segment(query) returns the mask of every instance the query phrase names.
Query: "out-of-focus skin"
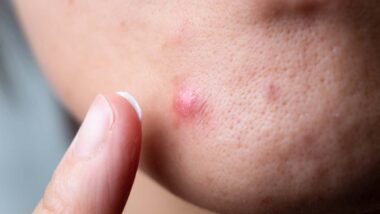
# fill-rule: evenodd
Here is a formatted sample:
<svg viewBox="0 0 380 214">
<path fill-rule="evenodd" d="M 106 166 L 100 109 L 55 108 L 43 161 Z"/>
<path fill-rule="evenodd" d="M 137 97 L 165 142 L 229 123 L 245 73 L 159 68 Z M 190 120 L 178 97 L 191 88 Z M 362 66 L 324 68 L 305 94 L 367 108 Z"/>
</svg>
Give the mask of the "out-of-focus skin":
<svg viewBox="0 0 380 214">
<path fill-rule="evenodd" d="M 28 39 L 45 74 L 68 109 L 80 120 L 95 94 L 123 90 L 128 91 L 136 97 L 143 109 L 143 143 L 142 168 L 157 181 L 179 196 L 193 203 L 215 211 L 228 213 L 355 213 L 379 208 L 380 186 L 380 2 L 376 0 L 226 0 L 180 1 L 111 0 L 107 1 L 81 0 L 36 0 L 32 1 L 14 0 Z"/>
</svg>

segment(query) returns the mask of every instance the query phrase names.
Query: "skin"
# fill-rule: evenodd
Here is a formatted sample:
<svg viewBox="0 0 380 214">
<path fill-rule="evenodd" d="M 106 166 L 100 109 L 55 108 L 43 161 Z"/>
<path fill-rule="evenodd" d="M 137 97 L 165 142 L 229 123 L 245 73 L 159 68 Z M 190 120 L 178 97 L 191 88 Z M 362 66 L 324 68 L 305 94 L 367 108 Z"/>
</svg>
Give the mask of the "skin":
<svg viewBox="0 0 380 214">
<path fill-rule="evenodd" d="M 30 1 L 14 0 L 21 21 L 34 52 L 46 76 L 67 108 L 81 121 L 95 94 L 124 90 L 134 95 L 143 109 L 142 129 L 143 133 L 141 168 L 157 181 L 175 194 L 197 205 L 222 213 L 356 213 L 379 209 L 380 195 L 380 155 L 380 60 L 380 2 L 373 0 L 260 0 L 148 1 L 134 0 L 130 1 L 38 0 Z"/>
</svg>

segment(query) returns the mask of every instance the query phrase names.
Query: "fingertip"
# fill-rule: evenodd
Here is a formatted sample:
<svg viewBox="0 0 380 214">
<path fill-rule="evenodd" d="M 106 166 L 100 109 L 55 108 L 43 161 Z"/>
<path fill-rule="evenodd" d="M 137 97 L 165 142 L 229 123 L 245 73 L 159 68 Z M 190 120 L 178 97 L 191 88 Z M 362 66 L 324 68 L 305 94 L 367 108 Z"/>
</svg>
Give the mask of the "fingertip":
<svg viewBox="0 0 380 214">
<path fill-rule="evenodd" d="M 128 142 L 132 140 L 124 138 L 134 138 L 134 141 L 139 141 L 141 137 L 141 109 L 135 98 L 125 92 L 117 92 L 117 93 L 106 95 L 106 97 L 110 104 L 113 110 L 115 118 L 114 121 L 114 132 L 120 133 L 116 135 L 122 135 L 121 137 Z"/>
<path fill-rule="evenodd" d="M 137 101 L 132 95 L 127 92 L 123 91 L 120 91 L 115 93 L 123 98 L 133 107 L 139 118 L 141 121 L 142 115 L 142 111 L 140 106 Z"/>
<path fill-rule="evenodd" d="M 114 172 L 119 172 L 118 178 L 116 182 L 120 184 L 118 188 L 124 190 L 123 196 L 125 201 L 128 198 L 135 176 L 138 167 L 140 156 L 142 132 L 140 119 L 135 107 L 131 103 L 131 102 L 124 97 L 116 93 L 115 94 L 105 95 L 113 110 L 115 116 L 111 138 L 108 140 L 111 142 L 108 148 L 107 159 L 111 160 L 114 164 L 112 167 Z"/>
<path fill-rule="evenodd" d="M 36 213 L 43 213 L 46 211 L 57 211 L 68 210 L 73 213 L 92 213 L 95 211 L 102 213 L 106 212 L 115 213 L 120 213 L 123 209 L 133 184 L 139 161 L 141 142 L 141 123 L 135 106 L 123 96 L 115 94 L 97 96 L 88 113 L 71 147 L 57 168 L 43 198 L 36 209 Z M 79 146 L 79 152 L 70 152 L 78 149 L 75 145 Z"/>
</svg>

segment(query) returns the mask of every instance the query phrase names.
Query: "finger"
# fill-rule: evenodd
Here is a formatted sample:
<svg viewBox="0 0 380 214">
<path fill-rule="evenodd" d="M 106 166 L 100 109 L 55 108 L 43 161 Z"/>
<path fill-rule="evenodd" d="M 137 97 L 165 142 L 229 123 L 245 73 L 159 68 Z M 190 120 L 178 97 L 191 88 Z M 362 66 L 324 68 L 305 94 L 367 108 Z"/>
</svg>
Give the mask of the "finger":
<svg viewBox="0 0 380 214">
<path fill-rule="evenodd" d="M 134 102 L 127 102 L 127 98 L 131 99 L 130 97 L 113 94 L 108 96 L 98 95 L 91 106 L 81 127 L 74 140 L 55 172 L 48 186 L 42 199 L 35 209 L 35 213 L 121 213 L 129 194 L 134 179 L 138 164 L 139 159 L 141 136 L 141 125 L 139 117 L 135 110 L 139 109 L 138 105 Z"/>
</svg>

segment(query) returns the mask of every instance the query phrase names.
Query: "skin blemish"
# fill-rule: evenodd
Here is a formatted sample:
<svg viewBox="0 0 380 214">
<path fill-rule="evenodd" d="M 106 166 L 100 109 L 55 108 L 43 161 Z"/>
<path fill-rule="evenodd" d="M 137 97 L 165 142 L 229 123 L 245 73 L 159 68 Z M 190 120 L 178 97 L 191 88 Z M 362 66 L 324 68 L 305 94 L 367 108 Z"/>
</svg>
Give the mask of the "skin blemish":
<svg viewBox="0 0 380 214">
<path fill-rule="evenodd" d="M 266 91 L 266 98 L 268 103 L 272 103 L 276 101 L 279 97 L 279 87 L 273 83 L 271 83 L 267 86 Z"/>
<path fill-rule="evenodd" d="M 179 90 L 174 96 L 173 101 L 173 110 L 175 114 L 177 124 L 180 123 L 193 121 L 196 118 L 204 116 L 205 102 L 205 101 L 195 89 L 188 87 L 184 87 Z"/>
<path fill-rule="evenodd" d="M 168 32 L 167 38 L 163 44 L 163 48 L 177 48 L 183 46 L 191 37 L 191 22 L 186 19 L 185 19 L 173 25 L 173 27 L 168 30 L 169 34 Z"/>
</svg>

